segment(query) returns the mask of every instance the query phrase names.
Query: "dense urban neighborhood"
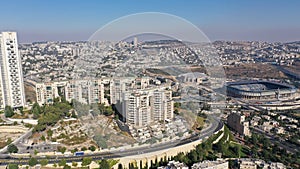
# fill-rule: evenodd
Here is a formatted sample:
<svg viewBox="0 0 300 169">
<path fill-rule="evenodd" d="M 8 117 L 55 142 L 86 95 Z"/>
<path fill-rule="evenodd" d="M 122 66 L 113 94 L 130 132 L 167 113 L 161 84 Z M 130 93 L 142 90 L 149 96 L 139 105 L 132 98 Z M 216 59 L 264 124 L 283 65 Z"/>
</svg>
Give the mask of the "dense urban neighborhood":
<svg viewBox="0 0 300 169">
<path fill-rule="evenodd" d="M 173 40 L 139 41 L 140 37 L 134 37 L 132 41 L 109 42 L 95 41 L 63 42 L 38 42 L 18 45 L 16 32 L 2 32 L 1 37 L 1 82 L 1 94 L 0 159 L 1 167 L 16 168 L 97 168 L 105 169 L 114 168 L 158 168 L 162 169 L 177 168 L 190 168 L 194 169 L 207 168 L 244 168 L 299 168 L 300 125 L 300 101 L 299 88 L 300 42 L 281 43 L 216 41 L 212 43 L 195 43 Z"/>
</svg>

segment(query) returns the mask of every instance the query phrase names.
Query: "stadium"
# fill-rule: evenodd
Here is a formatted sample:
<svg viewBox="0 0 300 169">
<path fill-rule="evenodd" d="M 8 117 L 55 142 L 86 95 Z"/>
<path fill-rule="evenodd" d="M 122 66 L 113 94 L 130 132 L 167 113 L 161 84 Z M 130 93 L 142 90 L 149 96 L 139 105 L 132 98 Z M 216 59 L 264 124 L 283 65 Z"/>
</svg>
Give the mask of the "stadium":
<svg viewBox="0 0 300 169">
<path fill-rule="evenodd" d="M 256 81 L 248 81 L 232 82 L 228 82 L 227 85 L 227 93 L 229 96 L 250 100 L 280 100 L 291 99 L 295 97 L 297 92 L 297 90 L 294 86 L 287 84 L 272 81 L 268 81 L 258 80 Z"/>
</svg>

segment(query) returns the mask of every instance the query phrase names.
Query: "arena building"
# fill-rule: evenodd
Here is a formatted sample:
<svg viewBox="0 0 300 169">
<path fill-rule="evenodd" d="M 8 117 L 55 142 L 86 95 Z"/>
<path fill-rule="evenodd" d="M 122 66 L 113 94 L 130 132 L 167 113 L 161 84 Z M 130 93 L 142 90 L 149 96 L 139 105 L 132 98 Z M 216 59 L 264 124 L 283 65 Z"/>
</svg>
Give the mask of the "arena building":
<svg viewBox="0 0 300 169">
<path fill-rule="evenodd" d="M 281 100 L 290 99 L 294 98 L 297 94 L 297 89 L 293 86 L 288 84 L 271 81 L 258 80 L 256 81 L 250 81 L 228 82 L 227 85 L 227 93 L 228 95 L 233 97 L 246 99 L 253 100 Z"/>
</svg>

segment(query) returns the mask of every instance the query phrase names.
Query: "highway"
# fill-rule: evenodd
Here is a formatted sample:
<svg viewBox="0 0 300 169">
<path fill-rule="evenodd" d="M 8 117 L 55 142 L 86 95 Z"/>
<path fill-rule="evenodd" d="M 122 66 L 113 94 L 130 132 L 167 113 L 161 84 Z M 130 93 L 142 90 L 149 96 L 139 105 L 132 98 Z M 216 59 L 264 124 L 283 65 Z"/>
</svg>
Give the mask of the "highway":
<svg viewBox="0 0 300 169">
<path fill-rule="evenodd" d="M 130 149 L 124 150 L 118 150 L 107 152 L 99 152 L 90 154 L 86 154 L 82 156 L 52 156 L 48 157 L 49 164 L 50 163 L 56 163 L 60 161 L 61 159 L 65 159 L 68 163 L 73 161 L 77 162 L 81 162 L 84 157 L 90 157 L 94 160 L 109 159 L 118 158 L 128 156 L 138 155 L 148 153 L 153 153 L 153 152 L 165 150 L 179 146 L 193 142 L 200 139 L 204 140 L 207 137 L 211 136 L 214 132 L 219 130 L 223 127 L 223 123 L 220 121 L 218 117 L 214 116 L 209 116 L 210 122 L 210 123 L 209 127 L 201 131 L 201 132 L 202 133 L 193 135 L 190 137 L 185 139 L 167 142 L 159 144 L 155 144 L 147 147 L 138 147 Z M 15 164 L 20 164 L 24 165 L 28 164 L 28 157 L 20 158 L 21 159 L 10 157 L 12 156 L 0 156 L 0 165 Z M 38 160 L 45 159 L 45 157 L 36 157 Z"/>
</svg>

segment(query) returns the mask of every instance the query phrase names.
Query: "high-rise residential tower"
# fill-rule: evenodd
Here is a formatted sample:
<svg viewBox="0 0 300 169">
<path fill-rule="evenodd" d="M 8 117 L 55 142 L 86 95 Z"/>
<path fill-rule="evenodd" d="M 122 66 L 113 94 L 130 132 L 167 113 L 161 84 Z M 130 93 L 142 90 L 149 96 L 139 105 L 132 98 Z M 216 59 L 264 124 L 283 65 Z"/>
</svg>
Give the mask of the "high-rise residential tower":
<svg viewBox="0 0 300 169">
<path fill-rule="evenodd" d="M 139 90 L 123 92 L 122 107 L 121 113 L 124 119 L 123 120 L 128 124 L 138 127 L 143 127 L 149 125 L 153 123 L 159 122 L 167 120 L 171 120 L 174 118 L 173 109 L 174 103 L 172 97 L 172 91 L 159 88 L 154 89 L 144 90 Z"/>
<path fill-rule="evenodd" d="M 17 36 L 16 32 L 2 32 L 0 35 L 0 106 L 3 110 L 7 104 L 8 105 L 14 108 L 23 107 L 25 106 L 25 97 L 23 79 L 21 60 L 18 48 Z"/>
</svg>

